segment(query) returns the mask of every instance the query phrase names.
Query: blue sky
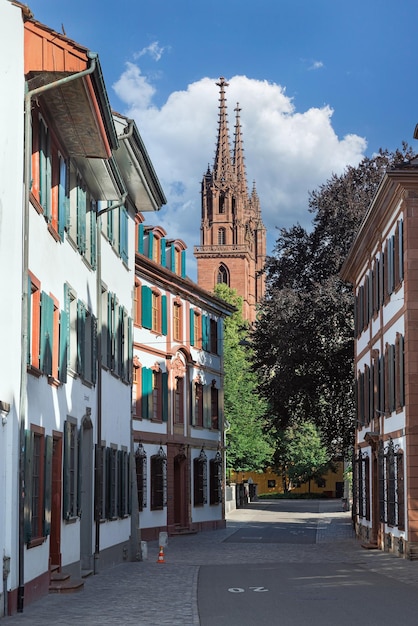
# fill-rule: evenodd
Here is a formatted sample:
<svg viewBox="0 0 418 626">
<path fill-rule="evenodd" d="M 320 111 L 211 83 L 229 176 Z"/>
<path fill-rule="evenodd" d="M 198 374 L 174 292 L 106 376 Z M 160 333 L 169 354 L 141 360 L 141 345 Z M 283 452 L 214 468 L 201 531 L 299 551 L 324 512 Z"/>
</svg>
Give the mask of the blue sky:
<svg viewBox="0 0 418 626">
<path fill-rule="evenodd" d="M 135 119 L 169 203 L 156 215 L 146 217 L 149 223 L 161 224 L 171 237 L 181 237 L 189 247 L 189 275 L 196 279 L 192 250 L 200 238 L 200 182 L 209 162 L 212 166 L 217 132 L 218 94 L 217 79 L 224 75 L 230 83 L 227 92 L 230 136 L 232 141 L 236 101 L 240 103 L 248 183 L 250 188 L 255 180 L 268 233 L 268 253 L 272 250 L 278 227 L 289 227 L 297 222 L 309 228 L 312 219 L 308 209 L 309 193 L 349 164 L 356 165 L 364 155 L 371 156 L 379 147 L 395 149 L 405 140 L 418 150 L 413 134 L 418 118 L 416 34 L 418 7 L 416 0 L 268 0 L 120 0 L 116 3 L 105 0 L 27 0 L 35 18 L 99 54 L 112 108 Z"/>
</svg>

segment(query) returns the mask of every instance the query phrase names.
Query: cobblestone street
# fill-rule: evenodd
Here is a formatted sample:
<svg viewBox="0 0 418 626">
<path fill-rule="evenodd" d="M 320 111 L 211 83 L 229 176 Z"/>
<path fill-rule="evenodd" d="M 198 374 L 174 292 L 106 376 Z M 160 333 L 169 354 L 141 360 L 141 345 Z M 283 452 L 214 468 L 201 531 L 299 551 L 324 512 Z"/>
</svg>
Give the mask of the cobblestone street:
<svg viewBox="0 0 418 626">
<path fill-rule="evenodd" d="M 159 545 L 155 542 L 148 543 L 148 560 L 136 563 L 126 563 L 86 579 L 84 590 L 73 595 L 50 595 L 25 608 L 24 613 L 3 619 L 5 626 L 29 624 L 33 626 L 66 625 L 77 623 L 92 625 L 119 624 L 187 626 L 200 625 L 197 603 L 197 591 L 199 568 L 205 565 L 225 565 L 275 563 L 349 563 L 412 585 L 418 585 L 418 563 L 404 560 L 382 552 L 364 550 L 353 536 L 350 513 L 342 513 L 340 501 L 291 501 L 250 503 L 247 508 L 234 511 L 228 516 L 227 529 L 170 538 L 165 553 L 165 563 L 157 563 Z M 262 525 L 270 524 L 275 527 L 289 521 L 316 527 L 316 536 L 313 543 L 294 543 L 260 542 L 248 540 L 251 530 L 256 531 Z M 239 540 L 245 530 L 245 537 Z"/>
</svg>

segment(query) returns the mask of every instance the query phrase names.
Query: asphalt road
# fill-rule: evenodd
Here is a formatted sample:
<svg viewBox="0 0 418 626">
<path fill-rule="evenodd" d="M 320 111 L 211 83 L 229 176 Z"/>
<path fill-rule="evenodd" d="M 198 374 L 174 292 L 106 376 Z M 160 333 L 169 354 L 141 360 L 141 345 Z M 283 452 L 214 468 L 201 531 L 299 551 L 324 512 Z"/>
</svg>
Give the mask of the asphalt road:
<svg viewBox="0 0 418 626">
<path fill-rule="evenodd" d="M 372 626 L 390 625 L 399 622 L 406 626 L 418 626 L 418 596 L 416 587 L 372 571 L 362 563 L 361 552 L 357 563 L 346 557 L 353 543 L 346 543 L 344 537 L 350 537 L 349 519 L 327 510 L 320 512 L 320 503 L 299 501 L 298 503 L 258 505 L 258 510 L 253 507 L 253 519 L 224 540 L 228 544 L 270 544 L 272 560 L 276 551 L 278 557 L 277 562 L 210 565 L 200 567 L 198 583 L 198 606 L 201 626 L 256 626 L 260 624 L 283 626 L 351 626 L 358 622 Z M 312 554 L 305 560 L 307 546 L 317 547 L 315 560 Z M 283 561 L 282 548 L 290 549 L 288 562 Z M 338 548 L 342 559 L 338 561 Z"/>
</svg>

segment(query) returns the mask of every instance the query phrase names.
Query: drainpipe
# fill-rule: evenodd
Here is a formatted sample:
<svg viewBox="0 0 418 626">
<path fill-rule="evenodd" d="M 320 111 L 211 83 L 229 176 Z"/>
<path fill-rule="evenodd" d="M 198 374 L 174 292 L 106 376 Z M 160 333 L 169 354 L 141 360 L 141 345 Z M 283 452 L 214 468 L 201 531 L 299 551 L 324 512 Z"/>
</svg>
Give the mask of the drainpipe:
<svg viewBox="0 0 418 626">
<path fill-rule="evenodd" d="M 101 263 L 101 217 L 103 214 L 118 208 L 124 205 L 128 194 L 125 192 L 117 202 L 108 207 L 96 212 L 96 301 L 98 325 L 97 340 L 97 361 L 98 365 L 97 380 L 97 450 L 96 457 L 102 461 L 101 441 L 102 437 L 102 320 Z M 96 463 L 95 486 L 95 537 L 94 574 L 98 574 L 98 566 L 100 551 L 100 516 L 99 512 L 100 506 L 100 487 L 102 484 L 102 473 L 103 463 Z"/>
<path fill-rule="evenodd" d="M 32 137 L 31 108 L 32 99 L 54 88 L 62 86 L 72 81 L 93 73 L 96 68 L 97 53 L 88 52 L 87 55 L 91 62 L 87 69 L 26 92 L 24 104 L 24 185 L 22 239 L 22 293 L 21 316 L 21 372 L 19 402 L 19 528 L 18 563 L 18 585 L 17 612 L 23 612 L 24 602 L 24 516 L 25 481 L 24 465 L 25 455 L 25 434 L 27 391 L 27 369 L 28 335 L 27 331 L 28 317 L 28 275 L 29 253 L 29 209 L 31 174 Z"/>
</svg>

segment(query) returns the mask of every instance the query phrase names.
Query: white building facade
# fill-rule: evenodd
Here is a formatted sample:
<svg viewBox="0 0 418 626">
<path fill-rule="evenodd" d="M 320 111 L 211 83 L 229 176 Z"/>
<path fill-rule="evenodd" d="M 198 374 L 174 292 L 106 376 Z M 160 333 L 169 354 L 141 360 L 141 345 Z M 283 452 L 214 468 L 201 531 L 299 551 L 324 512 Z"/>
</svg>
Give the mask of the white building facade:
<svg viewBox="0 0 418 626">
<path fill-rule="evenodd" d="M 54 588 L 80 586 L 82 574 L 130 558 L 137 550 L 136 526 L 131 517 L 131 470 L 132 436 L 131 407 L 133 326 L 132 299 L 135 270 L 135 220 L 139 211 L 158 210 L 166 201 L 135 124 L 111 111 L 97 55 L 36 21 L 25 6 L 6 2 L 0 6 L 2 37 L 1 74 L 10 86 L 1 106 L 0 256 L 2 261 L 1 284 L 8 297 L 7 307 L 2 307 L 0 332 L 5 349 L 1 360 L 0 403 L 0 484 L 5 504 L 0 511 L 0 546 L 7 574 L 2 581 L 0 612 L 22 611 L 25 604 Z"/>
<path fill-rule="evenodd" d="M 186 250 L 182 240 L 168 239 L 164 230 L 158 227 L 148 227 L 138 220 L 135 286 L 133 405 L 133 425 L 138 497 L 139 519 L 142 540 L 157 539 L 161 531 L 170 535 L 225 527 L 224 509 L 223 330 L 223 319 L 232 313 L 233 307 L 189 281 L 185 274 Z"/>
</svg>

